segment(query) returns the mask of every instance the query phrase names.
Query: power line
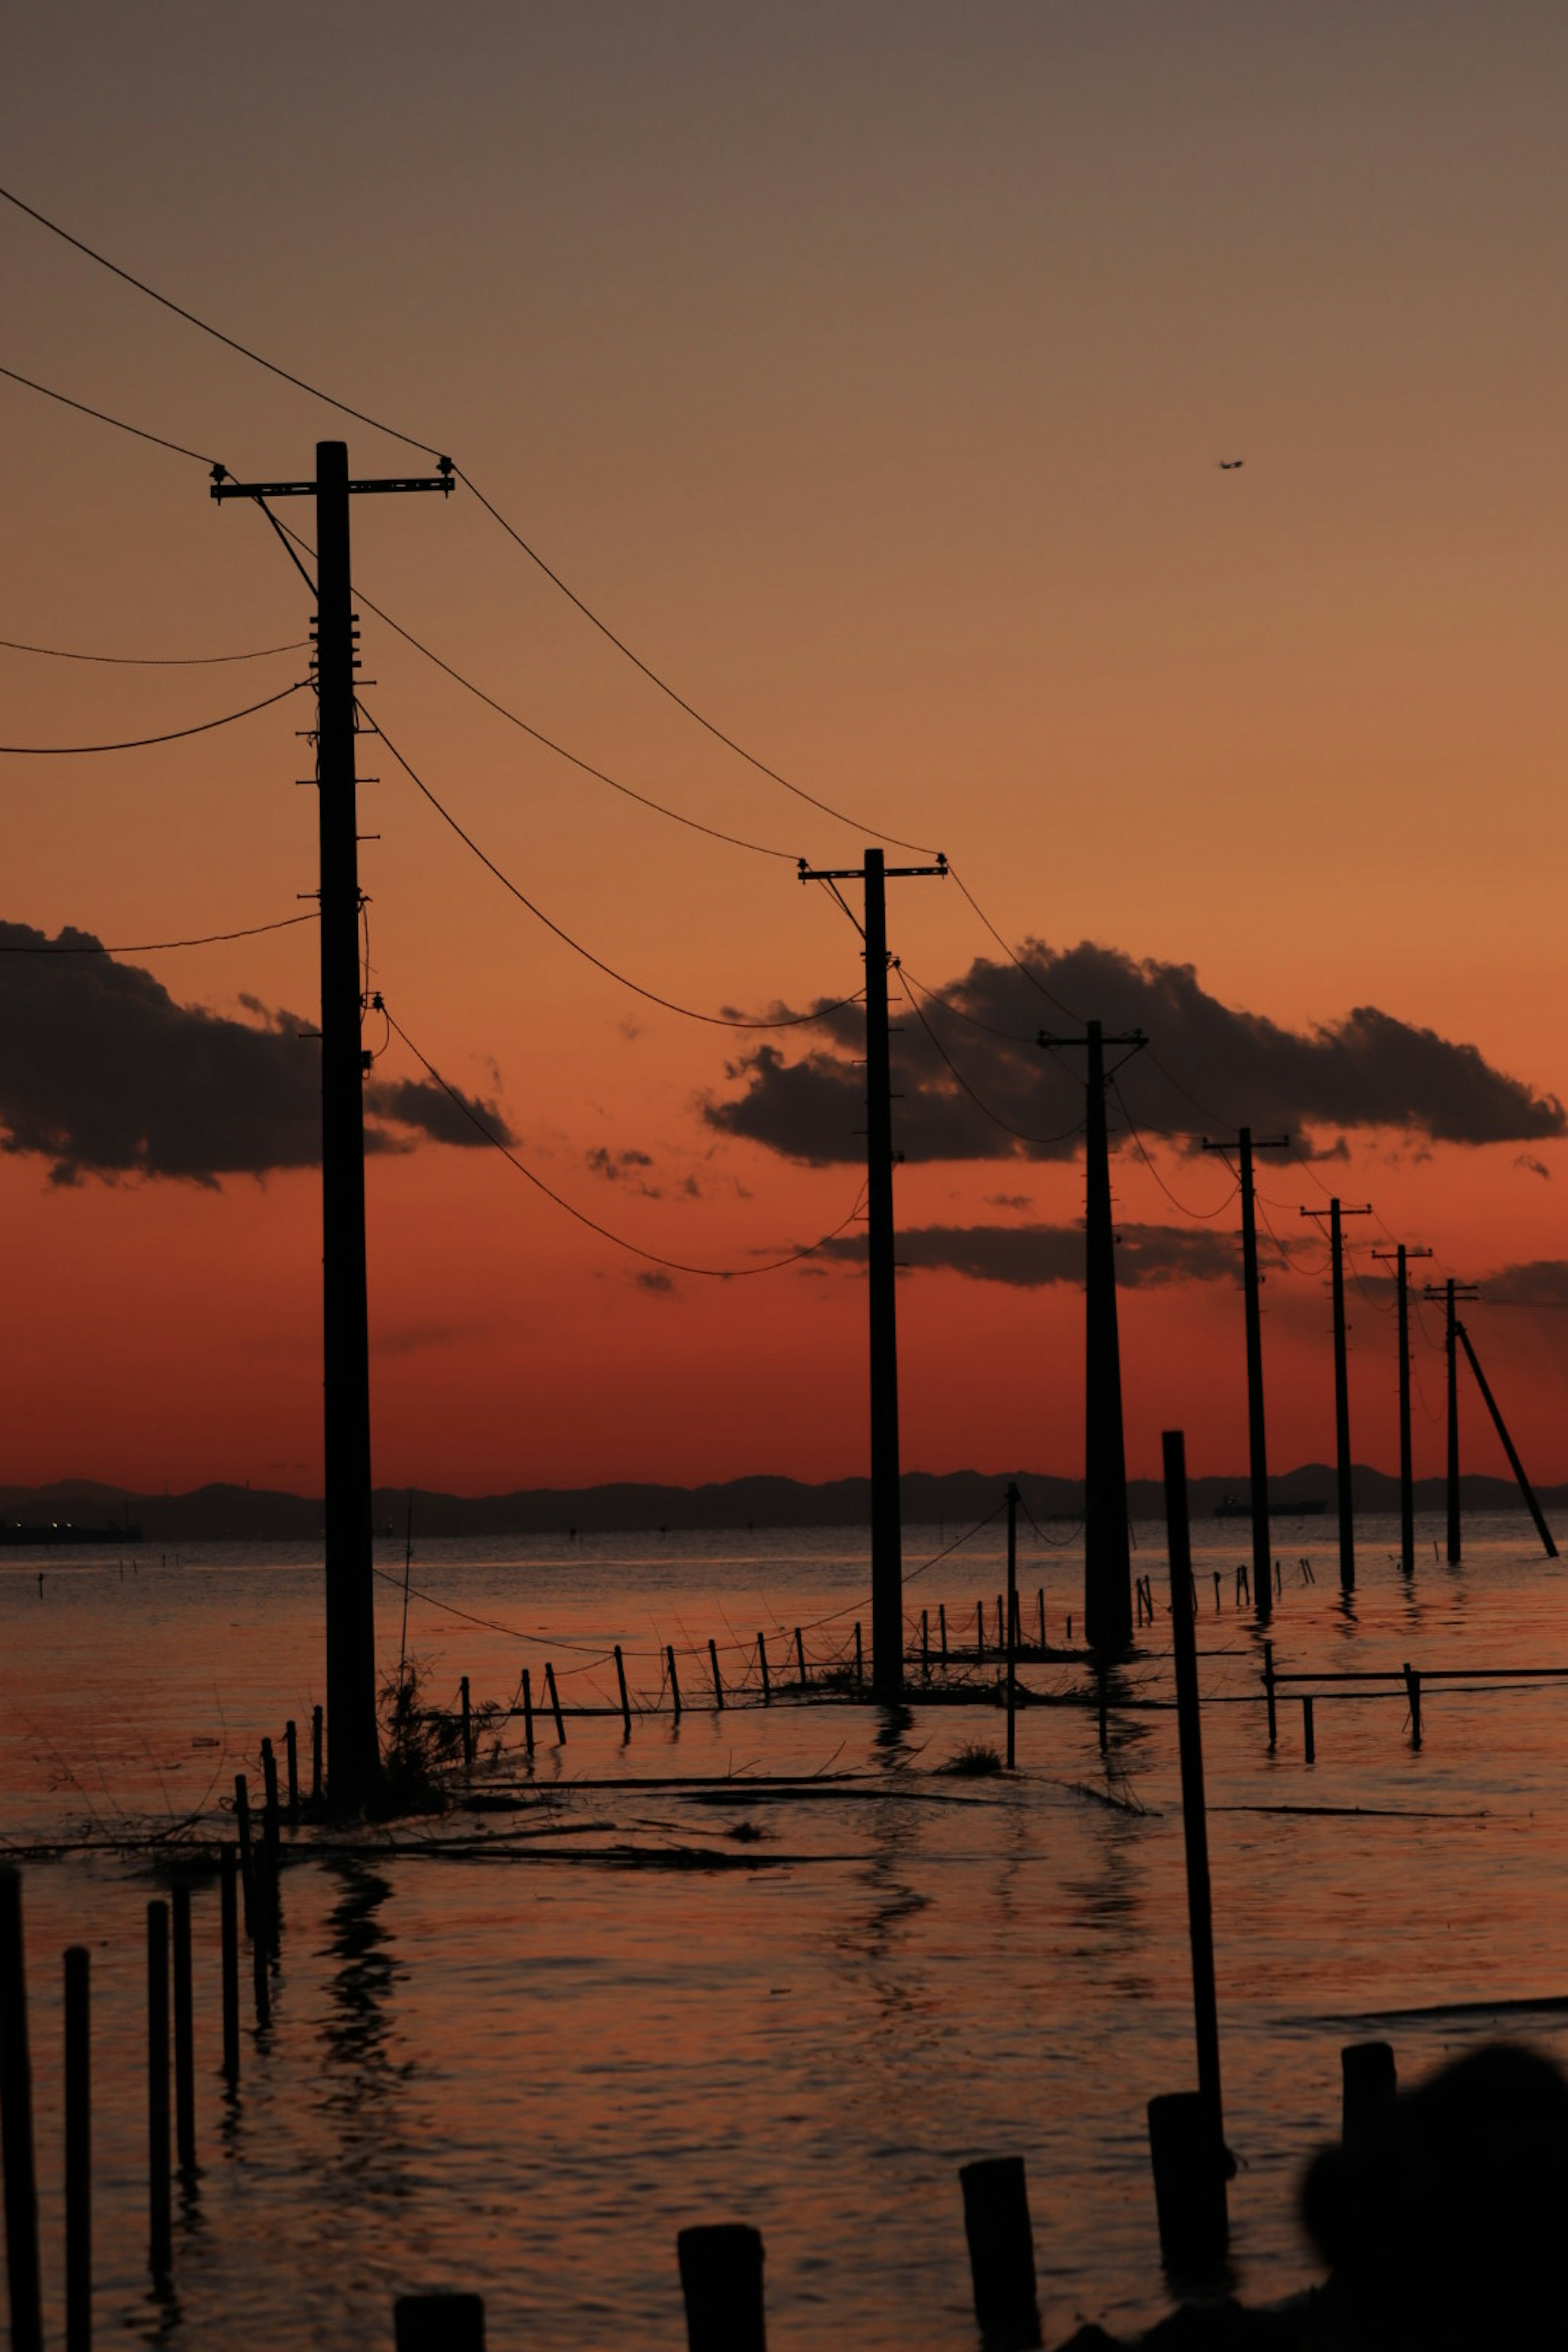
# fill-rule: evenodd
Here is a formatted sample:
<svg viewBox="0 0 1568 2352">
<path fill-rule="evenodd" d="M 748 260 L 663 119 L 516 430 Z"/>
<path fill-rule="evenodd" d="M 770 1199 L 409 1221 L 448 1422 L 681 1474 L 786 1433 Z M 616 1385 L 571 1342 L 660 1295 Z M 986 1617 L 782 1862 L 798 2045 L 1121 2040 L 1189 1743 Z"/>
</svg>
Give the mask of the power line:
<svg viewBox="0 0 1568 2352">
<path fill-rule="evenodd" d="M 135 437 L 209 467 L 217 462 L 184 446 L 76 399 L 8 367 L 0 366 L 0 375 L 77 412 L 104 423 Z"/>
<path fill-rule="evenodd" d="M 62 745 L 26 745 L 0 744 L 0 755 L 34 757 L 53 756 L 82 756 L 157 746 L 220 729 L 271 707 L 310 685 L 310 679 L 301 679 L 272 695 L 245 708 L 207 721 L 145 738 L 91 744 Z"/>
<path fill-rule="evenodd" d="M 485 867 L 526 910 L 583 960 L 632 992 L 670 1013 L 709 1025 L 741 1031 L 773 1031 L 813 1024 L 860 1000 L 856 994 L 805 1013 L 772 1020 L 757 1020 L 710 1013 L 680 1004 L 637 982 L 586 948 L 546 913 L 491 859 L 433 792 L 362 703 L 358 706 L 400 767 L 437 814 Z"/>
<path fill-rule="evenodd" d="M 389 1025 L 432 1079 L 447 1094 L 477 1130 L 528 1182 L 576 1222 L 623 1250 L 659 1268 L 687 1275 L 726 1281 L 780 1271 L 817 1255 L 860 1216 L 865 1190 L 863 1185 L 849 1213 L 813 1244 L 758 1265 L 723 1268 L 679 1261 L 631 1242 L 576 1207 L 534 1173 L 509 1145 L 505 1144 L 458 1090 L 450 1085 L 387 1009 L 379 992 L 373 1000 L 374 1008 L 383 1013 Z"/>
<path fill-rule="evenodd" d="M 1039 992 L 1059 1012 L 1075 1023 L 1082 1023 L 1083 1016 L 1053 992 L 1030 966 L 1021 960 L 979 904 L 958 871 L 949 860 L 948 869 L 961 892 L 987 931 L 1010 961 Z"/>
<path fill-rule="evenodd" d="M 319 910 L 313 909 L 295 916 L 242 929 L 180 939 L 115 945 L 55 942 L 39 945 L 0 943 L 0 953 L 37 956 L 64 955 L 97 955 L 112 956 L 162 952 L 250 939 L 319 920 Z"/>
<path fill-rule="evenodd" d="M 129 656 L 53 647 L 0 637 L 0 648 L 52 658 L 112 666 L 177 667 L 226 665 L 261 659 L 283 653 L 307 649 L 310 640 L 297 640 L 248 651 L 197 656 Z"/>
<path fill-rule="evenodd" d="M 433 457 L 440 456 L 432 444 L 405 435 L 371 415 L 339 400 L 251 349 L 149 285 L 7 189 L 0 185 L 0 197 L 78 252 L 197 330 L 284 382 L 395 440 Z M 190 456 L 195 453 L 181 449 L 180 454 Z"/>
<path fill-rule="evenodd" d="M 976 1091 L 952 1059 L 932 1028 L 907 980 L 900 964 L 895 959 L 894 965 L 908 1001 L 928 1038 L 963 1092 L 981 1112 L 998 1128 L 1026 1143 L 1043 1147 L 1068 1140 L 1082 1131 L 1083 1122 L 1079 1120 L 1059 1134 L 1047 1137 L 1019 1129 L 990 1107 Z"/>
<path fill-rule="evenodd" d="M 1194 1221 L 1208 1221 L 1221 1215 L 1240 1187 L 1238 1181 L 1216 1207 L 1209 1211 L 1195 1210 L 1181 1201 L 1163 1178 L 1146 1148 L 1126 1105 L 1124 1096 L 1113 1074 L 1110 1081 L 1138 1150 L 1150 1172 L 1165 1195 L 1181 1213 Z"/>
</svg>

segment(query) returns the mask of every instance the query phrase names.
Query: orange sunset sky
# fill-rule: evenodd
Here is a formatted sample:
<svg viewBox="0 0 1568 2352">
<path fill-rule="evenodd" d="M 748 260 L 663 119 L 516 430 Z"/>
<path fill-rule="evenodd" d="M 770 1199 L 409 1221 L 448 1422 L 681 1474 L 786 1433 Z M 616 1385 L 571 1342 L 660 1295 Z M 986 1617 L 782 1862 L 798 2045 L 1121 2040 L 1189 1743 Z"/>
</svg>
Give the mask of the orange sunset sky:
<svg viewBox="0 0 1568 2352">
<path fill-rule="evenodd" d="M 945 851 L 1003 936 L 1085 1017 L 1146 1002 L 1147 1056 L 1112 1098 L 1130 1467 L 1154 1474 L 1162 1426 L 1184 1423 L 1194 1469 L 1239 1473 L 1247 1444 L 1230 1179 L 1192 1135 L 1286 1123 L 1327 1160 L 1269 1165 L 1265 1344 L 1273 1465 L 1331 1456 L 1333 1394 L 1322 1257 L 1299 1206 L 1372 1202 L 1353 1230 L 1352 1412 L 1357 1458 L 1395 1464 L 1394 1319 L 1369 1251 L 1397 1235 L 1493 1291 L 1469 1328 L 1534 1475 L 1568 1477 L 1562 793 L 1567 18 L 1546 5 L 86 5 L 16 17 L 0 100 L 5 187 L 163 292 L 303 378 L 453 457 L 612 629 L 756 757 L 856 820 L 839 824 L 735 758 L 630 667 L 470 495 L 358 504 L 353 566 L 363 593 L 524 719 L 637 790 L 788 857 L 735 849 L 634 805 L 488 710 L 365 612 L 365 702 L 454 816 L 554 921 L 642 986 L 699 1010 L 803 1010 L 860 987 L 856 936 L 788 860 L 855 865 L 874 827 Z M 0 1484 L 87 1475 L 142 1488 L 225 1477 L 320 1490 L 319 1192 L 265 1090 L 313 1086 L 316 939 L 310 924 L 226 945 L 92 961 L 0 956 L 0 1202 L 11 1331 Z M 865 1468 L 864 1280 L 844 1255 L 730 1283 L 656 1271 L 569 1221 L 490 1150 L 435 1139 L 388 1113 L 368 1177 L 376 1480 L 464 1489 Z M 668 1258 L 736 1269 L 816 1240 L 855 1207 L 859 1139 L 790 1120 L 813 1085 L 839 1100 L 852 1037 L 810 1027 L 764 1039 L 673 1017 L 592 969 L 525 913 L 372 741 L 361 805 L 373 986 L 444 1076 L 504 1120 L 526 1164 L 589 1215 Z M 1047 1234 L 1082 1213 L 1081 1159 L 1032 1150 L 974 1109 L 904 1011 L 897 1211 L 916 1260 L 899 1290 L 905 1466 L 1080 1466 L 1082 1298 Z M 3 759 L 6 937 L 78 929 L 121 948 L 292 917 L 316 879 L 307 695 L 225 730 L 117 757 Z M 310 600 L 258 512 L 209 501 L 204 468 L 0 379 L 5 473 L 0 636 L 37 646 L 167 659 L 299 644 Z M 356 473 L 429 462 L 246 362 L 0 205 L 1 364 L 257 478 L 309 476 L 317 437 L 345 436 Z M 973 1018 L 930 1014 L 963 1077 L 1016 1128 L 1058 1135 L 1082 1099 L 1026 1038 L 1061 1016 L 1012 970 L 954 882 L 891 889 L 892 949 Z M 0 648 L 7 743 L 97 743 L 194 725 L 304 677 L 304 651 L 215 667 L 110 667 Z M 1416 1469 L 1441 1467 L 1439 1320 L 1428 1307 L 1417 1355 Z M 1505 1468 L 1475 1398 L 1465 1397 L 1467 1467 Z M 395 1036 L 374 1074 L 384 1104 L 423 1072 Z"/>
</svg>

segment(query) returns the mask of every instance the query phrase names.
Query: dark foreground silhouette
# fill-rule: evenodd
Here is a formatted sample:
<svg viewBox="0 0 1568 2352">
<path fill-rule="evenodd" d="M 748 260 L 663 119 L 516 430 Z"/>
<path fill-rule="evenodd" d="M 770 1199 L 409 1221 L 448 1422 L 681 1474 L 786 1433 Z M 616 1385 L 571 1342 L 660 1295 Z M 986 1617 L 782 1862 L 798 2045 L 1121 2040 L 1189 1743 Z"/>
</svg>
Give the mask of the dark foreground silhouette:
<svg viewBox="0 0 1568 2352">
<path fill-rule="evenodd" d="M 1234 2302 L 1185 2305 L 1139 2341 L 1162 2352 L 1235 2347 L 1237 2352 L 1525 2352 L 1568 2344 L 1568 2083 L 1552 2062 L 1520 2046 L 1496 2043 L 1461 2059 L 1397 2098 L 1349 2145 L 1323 2150 L 1312 2163 L 1302 2184 L 1302 2220 L 1330 2269 L 1326 2284 L 1275 2311 L 1248 2311 Z M 1069 2352 L 1113 2347 L 1119 2340 L 1092 2326 L 1073 2336 Z"/>
</svg>

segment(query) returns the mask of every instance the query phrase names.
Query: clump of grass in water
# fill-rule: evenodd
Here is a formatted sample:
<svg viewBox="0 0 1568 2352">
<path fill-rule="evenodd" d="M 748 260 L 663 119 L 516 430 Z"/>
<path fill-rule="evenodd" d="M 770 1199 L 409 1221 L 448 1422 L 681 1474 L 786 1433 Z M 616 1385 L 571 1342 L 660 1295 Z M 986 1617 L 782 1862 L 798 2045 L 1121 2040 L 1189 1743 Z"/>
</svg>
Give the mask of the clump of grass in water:
<svg viewBox="0 0 1568 2352">
<path fill-rule="evenodd" d="M 383 1725 L 383 1811 L 392 1814 L 438 1811 L 447 1804 L 446 1780 L 461 1759 L 461 1723 L 447 1714 L 430 1709 L 423 1701 L 430 1672 L 426 1662 L 406 1658 L 396 1675 L 389 1677 L 381 1688 L 379 1708 Z"/>
<path fill-rule="evenodd" d="M 942 1773 L 958 1777 L 989 1777 L 1000 1774 L 1003 1769 L 1000 1754 L 994 1747 L 971 1741 L 959 1748 L 952 1757 L 937 1769 Z"/>
</svg>

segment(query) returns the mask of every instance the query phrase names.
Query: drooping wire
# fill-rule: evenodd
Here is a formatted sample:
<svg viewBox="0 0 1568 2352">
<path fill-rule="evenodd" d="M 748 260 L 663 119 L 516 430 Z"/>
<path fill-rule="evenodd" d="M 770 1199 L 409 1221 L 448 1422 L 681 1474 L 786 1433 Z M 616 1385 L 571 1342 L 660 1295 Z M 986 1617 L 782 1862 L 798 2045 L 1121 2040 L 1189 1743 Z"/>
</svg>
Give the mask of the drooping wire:
<svg viewBox="0 0 1568 2352">
<path fill-rule="evenodd" d="M 193 327 L 271 374 L 332 408 L 406 446 L 434 457 L 441 454 L 430 444 L 405 435 L 366 413 L 339 400 L 253 350 L 163 294 L 74 235 L 6 188 L 0 186 L 0 197 L 78 252 Z M 180 455 L 196 454 L 184 449 Z"/>
<path fill-rule="evenodd" d="M 966 1078 L 934 1031 L 900 963 L 895 958 L 893 967 L 907 999 L 927 1037 L 963 1091 L 988 1120 L 1015 1138 L 1042 1149 L 1064 1141 L 1083 1132 L 1083 1119 L 1058 1134 L 1047 1137 L 1019 1128 L 988 1105 Z"/>
<path fill-rule="evenodd" d="M 310 640 L 293 640 L 283 644 L 241 652 L 197 656 L 131 656 L 59 648 L 0 637 L 0 648 L 51 658 L 111 666 L 177 667 L 216 666 L 252 661 L 308 648 Z"/>
<path fill-rule="evenodd" d="M 1002 1028 L 981 1019 L 966 1011 L 940 991 L 920 981 L 905 964 L 903 969 L 927 1001 L 940 1004 L 944 1012 L 985 1034 L 1013 1044 L 1033 1047 L 1037 1043 L 1037 1036 Z"/>
<path fill-rule="evenodd" d="M 572 1203 L 542 1179 L 494 1131 L 460 1092 L 450 1085 L 392 1014 L 379 994 L 372 1001 L 375 1009 L 384 1013 L 390 1027 L 429 1076 L 481 1136 L 533 1187 L 579 1223 L 621 1249 L 658 1267 L 689 1276 L 729 1281 L 780 1271 L 817 1255 L 860 1216 L 867 1188 L 863 1182 L 849 1213 L 814 1244 L 763 1263 L 737 1267 L 718 1267 L 679 1261 L 629 1241 Z"/>
<path fill-rule="evenodd" d="M 362 702 L 358 707 L 400 767 L 437 814 L 485 867 L 532 917 L 585 961 L 630 992 L 668 1012 L 700 1024 L 742 1031 L 774 1031 L 814 1024 L 860 1000 L 853 995 L 805 1013 L 763 1020 L 711 1013 L 679 1003 L 637 982 L 594 953 L 552 919 L 494 862 L 430 788 Z"/>
<path fill-rule="evenodd" d="M 310 679 L 300 679 L 274 694 L 240 709 L 198 724 L 140 739 L 89 744 L 57 745 L 27 745 L 0 744 L 0 755 L 24 757 L 83 756 L 147 748 L 186 739 L 228 726 L 277 704 L 310 685 Z"/>
<path fill-rule="evenodd" d="M 1207 1211 L 1195 1209 L 1181 1200 L 1163 1179 L 1144 1143 L 1128 1108 L 1118 1080 L 1113 1075 L 1109 1080 L 1137 1150 L 1146 1167 L 1166 1196 L 1182 1213 L 1196 1222 L 1209 1221 L 1219 1216 L 1235 1198 L 1239 1189 L 1239 1180 L 1233 1181 L 1232 1189 L 1215 1208 Z"/>
<path fill-rule="evenodd" d="M 216 461 L 186 446 L 74 398 L 8 367 L 0 366 L 0 375 L 79 413 L 101 422 L 145 442 L 191 459 L 209 469 Z"/>
<path fill-rule="evenodd" d="M 989 934 L 1011 961 L 1048 1003 L 1070 1020 L 1080 1023 L 1083 1016 L 1053 992 L 1033 969 L 1018 956 L 980 905 L 961 875 L 949 860 L 948 870 L 961 892 Z"/>
<path fill-rule="evenodd" d="M 39 945 L 0 943 L 0 953 L 36 956 L 66 955 L 96 955 L 113 956 L 161 952 L 245 940 L 319 920 L 319 909 L 313 909 L 288 918 L 237 929 L 180 939 L 112 945 L 55 942 Z"/>
</svg>

